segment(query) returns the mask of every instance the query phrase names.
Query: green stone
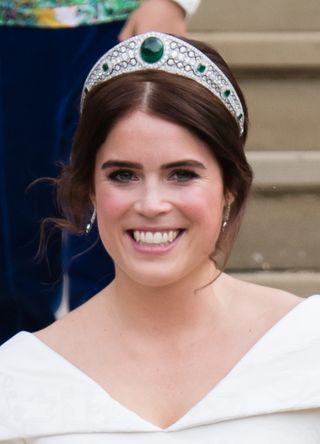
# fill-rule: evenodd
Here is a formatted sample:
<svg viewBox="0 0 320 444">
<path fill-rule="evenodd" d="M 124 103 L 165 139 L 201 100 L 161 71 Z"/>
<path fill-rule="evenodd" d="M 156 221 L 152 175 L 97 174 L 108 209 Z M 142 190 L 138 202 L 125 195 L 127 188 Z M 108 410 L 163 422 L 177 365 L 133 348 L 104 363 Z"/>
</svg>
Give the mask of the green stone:
<svg viewBox="0 0 320 444">
<path fill-rule="evenodd" d="M 107 63 L 103 63 L 102 68 L 104 72 L 107 72 L 109 69 L 109 67 Z"/>
<path fill-rule="evenodd" d="M 203 73 L 205 72 L 206 68 L 206 66 L 200 63 L 197 67 L 197 71 L 202 74 Z"/>
<path fill-rule="evenodd" d="M 225 98 L 229 97 L 229 96 L 231 92 L 229 89 L 226 89 L 223 93 L 224 97 L 227 97 Z"/>
<path fill-rule="evenodd" d="M 140 50 L 140 54 L 143 60 L 148 63 L 152 64 L 157 62 L 162 58 L 164 51 L 164 47 L 162 42 L 159 38 L 155 37 L 149 37 L 144 40 L 144 41 L 141 46 Z"/>
<path fill-rule="evenodd" d="M 243 116 L 243 114 L 240 114 L 237 116 L 239 121 L 240 120 L 241 120 Z"/>
</svg>

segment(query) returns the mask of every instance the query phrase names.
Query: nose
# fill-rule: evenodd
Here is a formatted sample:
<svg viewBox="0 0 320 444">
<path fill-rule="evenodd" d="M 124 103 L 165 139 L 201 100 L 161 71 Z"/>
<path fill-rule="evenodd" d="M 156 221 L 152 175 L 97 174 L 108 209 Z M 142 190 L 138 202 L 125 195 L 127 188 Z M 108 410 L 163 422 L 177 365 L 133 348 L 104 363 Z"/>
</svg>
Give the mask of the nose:
<svg viewBox="0 0 320 444">
<path fill-rule="evenodd" d="M 168 213 L 172 209 L 172 205 L 170 202 L 170 197 L 164 188 L 160 185 L 153 182 L 144 185 L 141 190 L 139 195 L 134 204 L 134 208 L 137 213 L 145 217 L 149 218 L 153 218 L 162 214 Z"/>
</svg>

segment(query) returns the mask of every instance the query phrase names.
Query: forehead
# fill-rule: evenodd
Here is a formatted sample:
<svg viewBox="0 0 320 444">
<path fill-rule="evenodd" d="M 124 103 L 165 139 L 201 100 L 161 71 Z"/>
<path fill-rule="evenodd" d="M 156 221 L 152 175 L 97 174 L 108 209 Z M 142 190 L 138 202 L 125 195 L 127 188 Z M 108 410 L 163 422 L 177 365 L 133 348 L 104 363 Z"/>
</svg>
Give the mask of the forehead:
<svg viewBox="0 0 320 444">
<path fill-rule="evenodd" d="M 97 154 L 97 160 L 105 160 L 105 158 L 126 159 L 147 163 L 154 162 L 169 162 L 187 158 L 194 158 L 209 164 L 215 161 L 214 156 L 205 142 L 204 142 L 186 128 L 177 124 L 139 110 L 135 110 L 118 121 L 109 133 Z"/>
</svg>

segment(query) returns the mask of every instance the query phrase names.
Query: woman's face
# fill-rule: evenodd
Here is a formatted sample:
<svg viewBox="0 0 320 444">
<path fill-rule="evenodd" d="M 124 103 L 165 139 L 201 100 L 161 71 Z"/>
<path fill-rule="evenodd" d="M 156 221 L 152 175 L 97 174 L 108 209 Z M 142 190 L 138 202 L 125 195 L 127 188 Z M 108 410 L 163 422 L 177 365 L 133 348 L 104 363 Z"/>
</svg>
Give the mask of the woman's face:
<svg viewBox="0 0 320 444">
<path fill-rule="evenodd" d="M 101 239 L 106 249 L 115 262 L 116 274 L 124 273 L 132 279 L 142 284 L 158 287 L 171 284 L 194 272 L 200 271 L 209 264 L 209 256 L 214 249 L 221 230 L 223 210 L 225 203 L 223 184 L 220 168 L 205 144 L 183 127 L 140 111 L 134 111 L 123 118 L 116 124 L 97 153 L 94 176 L 95 193 L 93 198 L 96 206 L 98 226 Z"/>
</svg>

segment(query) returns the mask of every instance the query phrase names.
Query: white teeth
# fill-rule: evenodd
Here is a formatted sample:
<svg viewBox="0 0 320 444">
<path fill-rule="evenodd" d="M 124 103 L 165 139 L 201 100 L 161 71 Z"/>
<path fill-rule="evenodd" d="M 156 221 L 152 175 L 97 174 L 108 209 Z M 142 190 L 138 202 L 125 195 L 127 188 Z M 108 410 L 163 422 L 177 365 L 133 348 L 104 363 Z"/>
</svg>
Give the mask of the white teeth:
<svg viewBox="0 0 320 444">
<path fill-rule="evenodd" d="M 149 232 L 145 233 L 145 235 L 144 242 L 147 243 L 154 243 L 153 241 L 153 237 L 154 237 L 152 233 L 150 232 Z"/>
<path fill-rule="evenodd" d="M 154 243 L 159 244 L 163 242 L 163 241 L 161 233 L 157 232 L 152 235 L 152 233 L 146 233 L 150 236 L 147 237 L 147 242 L 150 243 Z"/>
<path fill-rule="evenodd" d="M 167 244 L 172 242 L 175 240 L 179 233 L 179 231 L 177 230 L 165 232 L 147 232 L 134 230 L 133 232 L 133 236 L 136 242 L 144 244 L 154 244 L 158 245 L 163 244 Z"/>
</svg>

